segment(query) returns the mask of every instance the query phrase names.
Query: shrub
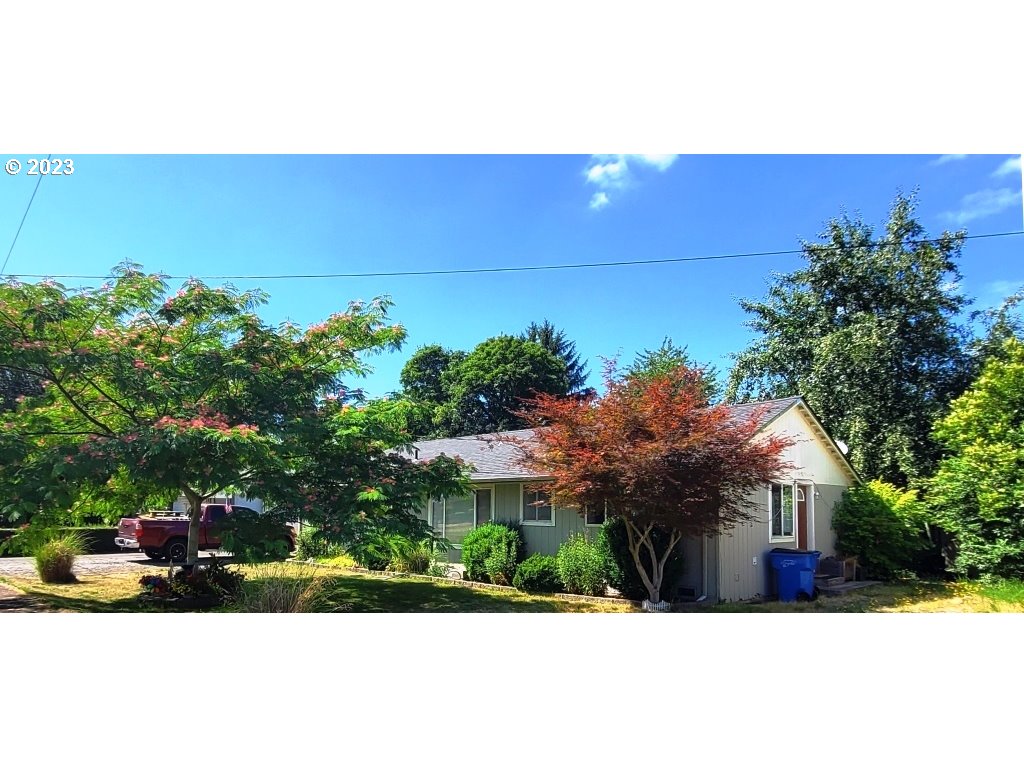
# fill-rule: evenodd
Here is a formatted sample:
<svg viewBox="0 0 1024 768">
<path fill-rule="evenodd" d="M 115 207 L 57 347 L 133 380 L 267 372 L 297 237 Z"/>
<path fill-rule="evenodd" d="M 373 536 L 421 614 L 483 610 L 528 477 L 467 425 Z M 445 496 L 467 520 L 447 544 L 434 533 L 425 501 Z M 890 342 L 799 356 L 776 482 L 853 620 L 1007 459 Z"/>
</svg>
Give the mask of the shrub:
<svg viewBox="0 0 1024 768">
<path fill-rule="evenodd" d="M 394 553 L 389 565 L 390 570 L 400 572 L 418 574 L 426 574 L 434 557 L 434 542 L 429 538 L 414 542 L 406 540 L 407 544 L 400 545 Z"/>
<path fill-rule="evenodd" d="M 203 597 L 208 596 L 229 599 L 238 595 L 242 589 L 245 577 L 240 571 L 229 569 L 213 557 L 208 564 L 197 564 L 190 569 L 184 568 L 175 572 L 170 582 L 170 590 L 176 595 L 183 597 Z"/>
<path fill-rule="evenodd" d="M 608 557 L 603 547 L 580 534 L 572 534 L 561 546 L 556 557 L 558 573 L 566 591 L 573 594 L 596 595 L 603 594 L 608 583 Z"/>
<path fill-rule="evenodd" d="M 270 512 L 259 513 L 245 508 L 236 508 L 231 514 L 225 516 L 213 528 L 221 541 L 221 548 L 231 552 L 237 562 L 259 562 L 270 560 L 288 558 L 291 543 L 285 538 L 284 523 L 276 513 Z"/>
<path fill-rule="evenodd" d="M 867 576 L 883 579 L 892 579 L 898 572 L 912 568 L 918 553 L 926 547 L 924 506 L 918 500 L 916 491 L 904 491 L 891 484 L 876 480 L 846 489 L 834 511 L 832 525 L 837 534 L 836 549 L 842 556 L 856 556 Z"/>
<path fill-rule="evenodd" d="M 383 571 L 388 569 L 392 562 L 399 559 L 403 553 L 415 546 L 408 538 L 400 534 L 391 532 L 379 528 L 362 531 L 357 539 L 348 546 L 347 552 L 359 566 L 372 570 Z"/>
<path fill-rule="evenodd" d="M 608 560 L 608 572 L 610 584 L 627 599 L 636 600 L 648 599 L 649 594 L 641 579 L 628 544 L 628 535 L 625 522 L 621 517 L 608 517 L 599 533 L 598 541 L 606 553 Z M 666 561 L 662 584 L 660 592 L 668 600 L 683 572 L 685 566 L 681 541 Z M 664 529 L 656 528 L 650 533 L 658 553 L 664 552 L 671 534 Z M 649 574 L 651 565 L 649 553 L 645 549 L 641 549 L 641 559 Z"/>
<path fill-rule="evenodd" d="M 489 581 L 500 584 L 510 584 L 515 574 L 516 565 L 523 560 L 524 546 L 519 526 L 493 522 L 482 525 L 467 534 L 462 543 L 462 562 L 466 570 L 466 578 L 475 581 Z"/>
<path fill-rule="evenodd" d="M 325 590 L 326 579 L 315 571 L 282 564 L 260 566 L 254 569 L 251 579 L 245 582 L 239 593 L 232 602 L 235 609 L 241 612 L 266 613 L 303 613 L 329 611 L 333 609 Z"/>
<path fill-rule="evenodd" d="M 330 542 L 319 529 L 312 525 L 302 525 L 302 527 L 296 541 L 296 559 L 304 560 L 337 557 L 345 553 L 340 545 Z"/>
<path fill-rule="evenodd" d="M 85 551 L 85 542 L 83 536 L 77 532 L 70 532 L 61 534 L 38 546 L 34 553 L 37 571 L 41 580 L 45 583 L 70 583 L 76 581 L 73 572 L 74 559 Z"/>
<path fill-rule="evenodd" d="M 561 591 L 563 587 L 559 574 L 557 559 L 552 556 L 535 553 L 520 564 L 517 569 L 513 581 L 513 586 L 522 591 L 551 593 Z"/>
</svg>

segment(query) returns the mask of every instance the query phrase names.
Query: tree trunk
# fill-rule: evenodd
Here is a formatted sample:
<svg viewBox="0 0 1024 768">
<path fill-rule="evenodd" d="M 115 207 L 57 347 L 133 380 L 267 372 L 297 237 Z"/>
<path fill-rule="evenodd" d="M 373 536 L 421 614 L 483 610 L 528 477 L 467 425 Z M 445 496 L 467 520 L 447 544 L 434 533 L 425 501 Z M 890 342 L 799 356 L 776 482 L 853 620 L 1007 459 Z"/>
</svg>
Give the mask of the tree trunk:
<svg viewBox="0 0 1024 768">
<path fill-rule="evenodd" d="M 643 583 L 649 594 L 650 601 L 654 603 L 660 602 L 661 575 L 658 571 L 657 566 L 658 560 L 652 557 L 652 573 L 648 573 L 643 564 L 640 555 L 640 547 L 643 542 L 650 550 L 654 550 L 648 540 L 653 525 L 648 525 L 642 533 L 634 525 L 629 519 L 625 519 L 629 547 L 636 567 Z"/>
<path fill-rule="evenodd" d="M 193 566 L 197 563 L 199 556 L 199 539 L 203 497 L 189 488 L 185 488 L 184 493 L 189 503 L 191 513 L 188 532 L 187 556 L 186 565 Z"/>
<path fill-rule="evenodd" d="M 682 537 L 681 532 L 672 529 L 668 545 L 663 553 L 659 556 L 656 551 L 651 535 L 654 525 L 648 525 L 642 532 L 634 526 L 630 520 L 625 519 L 626 527 L 629 540 L 629 548 L 641 579 L 649 593 L 649 603 L 661 603 L 660 590 L 663 582 L 665 565 L 671 553 Z M 644 568 L 640 554 L 641 544 L 646 548 L 650 557 L 651 567 L 650 573 Z"/>
</svg>

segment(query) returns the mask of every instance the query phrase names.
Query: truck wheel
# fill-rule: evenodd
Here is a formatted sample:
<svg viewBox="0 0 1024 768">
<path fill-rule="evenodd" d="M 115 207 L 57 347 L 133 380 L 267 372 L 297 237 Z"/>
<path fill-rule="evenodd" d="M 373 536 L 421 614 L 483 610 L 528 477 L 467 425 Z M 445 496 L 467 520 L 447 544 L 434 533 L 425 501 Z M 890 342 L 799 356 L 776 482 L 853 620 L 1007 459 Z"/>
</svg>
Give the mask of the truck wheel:
<svg viewBox="0 0 1024 768">
<path fill-rule="evenodd" d="M 167 543 L 164 552 L 164 556 L 173 562 L 184 562 L 187 557 L 187 553 L 188 549 L 186 540 L 182 539 L 174 539 Z"/>
<path fill-rule="evenodd" d="M 161 549 L 147 548 L 143 551 L 147 557 L 154 560 L 160 560 L 165 557 L 164 553 Z"/>
</svg>

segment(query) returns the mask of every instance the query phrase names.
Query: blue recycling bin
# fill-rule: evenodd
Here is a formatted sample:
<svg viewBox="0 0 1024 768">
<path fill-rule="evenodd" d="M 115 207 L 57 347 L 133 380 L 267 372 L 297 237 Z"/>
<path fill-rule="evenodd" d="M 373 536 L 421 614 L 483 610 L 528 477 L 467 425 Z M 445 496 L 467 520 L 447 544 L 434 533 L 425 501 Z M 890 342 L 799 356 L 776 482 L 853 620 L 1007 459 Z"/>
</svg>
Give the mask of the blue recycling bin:
<svg viewBox="0 0 1024 768">
<path fill-rule="evenodd" d="M 777 594 L 781 602 L 794 602 L 802 592 L 809 598 L 814 598 L 814 577 L 821 552 L 776 548 L 768 553 L 769 562 L 776 575 Z"/>
</svg>

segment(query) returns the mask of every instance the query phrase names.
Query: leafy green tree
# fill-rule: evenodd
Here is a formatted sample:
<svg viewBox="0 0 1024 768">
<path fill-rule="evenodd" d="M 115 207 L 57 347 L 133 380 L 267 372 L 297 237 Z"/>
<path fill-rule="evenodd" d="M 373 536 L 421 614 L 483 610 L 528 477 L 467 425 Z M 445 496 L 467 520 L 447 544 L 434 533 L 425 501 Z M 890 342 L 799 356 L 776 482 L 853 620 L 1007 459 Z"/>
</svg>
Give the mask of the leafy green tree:
<svg viewBox="0 0 1024 768">
<path fill-rule="evenodd" d="M 1006 297 L 997 307 L 971 314 L 973 319 L 981 322 L 982 327 L 981 332 L 972 343 L 972 353 L 978 374 L 987 361 L 992 357 L 1000 355 L 1004 352 L 1006 340 L 1024 338 L 1024 321 L 1020 313 L 1020 304 L 1024 297 L 1024 289 Z"/>
<path fill-rule="evenodd" d="M 836 549 L 843 556 L 856 556 L 870 577 L 885 579 L 891 578 L 900 570 L 912 570 L 918 553 L 928 546 L 926 510 L 916 490 L 904 490 L 883 481 L 872 481 L 868 483 L 847 488 L 834 511 L 832 525 L 837 534 Z"/>
<path fill-rule="evenodd" d="M 747 323 L 759 335 L 737 358 L 725 392 L 728 400 L 804 395 L 834 436 L 850 446 L 850 459 L 862 474 L 901 485 L 928 474 L 938 456 L 930 427 L 970 380 L 971 362 L 965 342 L 966 333 L 955 320 L 968 301 L 953 288 L 959 278 L 957 263 L 965 233 L 946 233 L 931 242 L 914 216 L 914 198 L 897 196 L 881 236 L 861 220 L 844 215 L 828 223 L 821 242 L 802 244 L 805 266 L 789 274 L 774 276 L 764 301 L 742 300 L 741 307 L 753 317 Z"/>
<path fill-rule="evenodd" d="M 935 427 L 935 436 L 946 452 L 935 475 L 927 484 L 929 504 L 935 519 L 953 539 L 953 567 L 956 573 L 967 576 L 985 575 L 1024 579 L 1024 343 L 1012 338 L 1005 341 L 999 353 L 991 357 L 972 386 L 953 402 L 949 412 Z"/>
<path fill-rule="evenodd" d="M 531 341 L 541 345 L 546 350 L 559 357 L 565 362 L 568 379 L 568 394 L 583 393 L 586 388 L 588 373 L 586 364 L 581 361 L 574 342 L 567 337 L 564 331 L 556 328 L 553 323 L 545 319 L 540 325 L 533 321 L 522 336 L 524 340 Z"/>
<path fill-rule="evenodd" d="M 348 465 L 364 484 L 353 490 L 361 502 L 348 508 L 335 503 L 321 508 L 338 534 L 357 532 L 361 520 L 383 518 L 412 522 L 410 497 L 431 494 L 431 481 L 458 482 L 462 471 L 448 461 L 425 468 L 388 450 L 407 441 L 386 406 L 352 409 L 341 379 L 369 371 L 359 354 L 399 348 L 405 330 L 387 322 L 388 299 L 351 303 L 348 309 L 302 331 L 291 323 L 271 328 L 255 312 L 267 300 L 263 292 L 211 287 L 191 279 L 172 295 L 161 276 L 144 274 L 136 264 L 123 264 L 100 289 L 69 290 L 54 282 L 0 284 L 0 365 L 34 380 L 39 394 L 25 398 L 0 424 L 0 512 L 15 520 L 38 511 L 68 509 L 87 491 L 119 477 L 142 488 L 180 491 L 191 507 L 188 561 L 196 562 L 201 502 L 231 486 L 289 509 L 323 501 L 320 495 Z"/>
<path fill-rule="evenodd" d="M 38 386 L 33 378 L 23 373 L 0 366 L 0 412 L 11 410 L 15 408 L 20 398 L 38 394 Z"/>
<path fill-rule="evenodd" d="M 518 413 L 527 401 L 540 393 L 564 396 L 568 391 L 568 377 L 565 362 L 538 344 L 511 336 L 498 336 L 482 342 L 463 360 L 446 371 L 442 377 L 447 399 L 435 417 L 444 435 L 451 436 L 483 433 L 524 428 L 527 423 Z"/>
<path fill-rule="evenodd" d="M 679 366 L 684 366 L 698 371 L 701 377 L 702 388 L 709 403 L 721 399 L 722 389 L 718 381 L 718 369 L 710 364 L 701 365 L 695 362 L 689 354 L 686 346 L 680 347 L 674 344 L 671 338 L 666 336 L 660 347 L 654 350 L 645 349 L 636 356 L 633 362 L 626 370 L 626 376 L 641 378 L 651 378 L 657 376 L 663 376 Z"/>
<path fill-rule="evenodd" d="M 400 374 L 400 381 L 405 395 L 413 400 L 439 405 L 448 398 L 442 383 L 442 378 L 445 372 L 462 361 L 466 356 L 465 352 L 448 350 L 437 344 L 420 347 L 404 365 Z"/>
</svg>

